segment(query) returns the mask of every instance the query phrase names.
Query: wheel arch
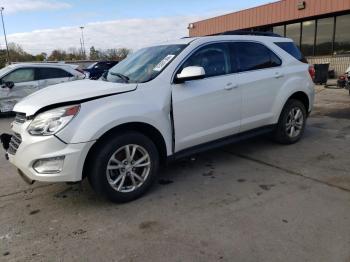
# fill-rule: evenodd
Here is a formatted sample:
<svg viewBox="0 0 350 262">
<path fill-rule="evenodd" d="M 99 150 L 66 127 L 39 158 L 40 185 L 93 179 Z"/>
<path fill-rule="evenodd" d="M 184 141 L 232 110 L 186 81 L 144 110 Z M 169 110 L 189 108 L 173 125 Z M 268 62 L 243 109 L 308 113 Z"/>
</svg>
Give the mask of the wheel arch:
<svg viewBox="0 0 350 262">
<path fill-rule="evenodd" d="M 297 90 L 295 90 L 295 91 L 286 96 L 285 95 L 283 99 L 278 99 L 282 102 L 278 103 L 278 104 L 275 110 L 277 110 L 272 122 L 274 124 L 278 123 L 282 113 L 285 106 L 289 100 L 294 99 L 301 101 L 305 107 L 308 115 L 310 111 L 310 99 L 307 93 L 303 91 Z"/>
<path fill-rule="evenodd" d="M 163 136 L 159 130 L 153 126 L 149 124 L 141 122 L 132 122 L 128 123 L 125 123 L 114 127 L 106 132 L 101 136 L 90 149 L 85 160 L 83 168 L 83 172 L 82 176 L 84 179 L 87 175 L 89 169 L 89 165 L 94 161 L 90 161 L 96 149 L 100 143 L 109 137 L 117 134 L 123 132 L 131 131 L 135 131 L 145 135 L 152 140 L 157 148 L 159 153 L 160 161 L 161 165 L 165 165 L 167 161 L 167 148 L 165 140 Z"/>
<path fill-rule="evenodd" d="M 302 105 L 304 105 L 307 112 L 309 112 L 310 108 L 310 100 L 308 96 L 305 92 L 301 91 L 300 91 L 293 93 L 287 100 L 286 102 L 292 99 L 298 100 L 304 104 Z"/>
</svg>

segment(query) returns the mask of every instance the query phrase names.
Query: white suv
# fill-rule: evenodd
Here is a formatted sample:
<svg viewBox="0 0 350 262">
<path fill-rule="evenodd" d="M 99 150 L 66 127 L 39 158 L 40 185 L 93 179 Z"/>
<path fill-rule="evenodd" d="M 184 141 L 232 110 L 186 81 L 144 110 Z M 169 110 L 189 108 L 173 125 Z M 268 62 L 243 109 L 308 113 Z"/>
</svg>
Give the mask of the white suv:
<svg viewBox="0 0 350 262">
<path fill-rule="evenodd" d="M 177 159 L 210 148 L 262 133 L 272 132 L 277 141 L 286 144 L 296 143 L 302 136 L 307 118 L 312 109 L 314 98 L 314 86 L 308 70 L 309 66 L 302 61 L 302 55 L 291 40 L 279 37 L 228 35 L 197 38 L 186 38 L 139 50 L 114 67 L 99 81 L 84 80 L 58 85 L 41 90 L 23 100 L 15 106 L 16 118 L 12 125 L 13 134 L 7 154 L 10 161 L 18 168 L 19 172 L 27 181 L 68 182 L 77 182 L 87 177 L 95 190 L 116 202 L 125 202 L 133 200 L 145 193 L 157 176 L 159 167 L 170 159 Z"/>
<path fill-rule="evenodd" d="M 77 69 L 79 67 L 75 65 L 52 63 L 21 63 L 19 64 L 14 64 L 6 67 L 0 70 L 0 115 L 3 113 L 7 113 L 12 111 L 15 104 L 28 95 L 48 86 L 69 81 L 80 80 L 85 78 L 85 74 Z"/>
</svg>

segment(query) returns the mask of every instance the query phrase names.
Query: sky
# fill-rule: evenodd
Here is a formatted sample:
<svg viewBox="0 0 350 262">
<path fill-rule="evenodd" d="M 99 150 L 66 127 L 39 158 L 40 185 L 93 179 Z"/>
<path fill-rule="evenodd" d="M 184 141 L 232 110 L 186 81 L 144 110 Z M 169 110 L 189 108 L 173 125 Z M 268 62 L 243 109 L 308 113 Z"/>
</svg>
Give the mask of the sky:
<svg viewBox="0 0 350 262">
<path fill-rule="evenodd" d="M 81 35 L 80 26 L 84 26 L 85 45 L 88 50 L 92 46 L 103 49 L 126 47 L 134 50 L 157 43 L 188 36 L 187 27 L 189 23 L 207 18 L 232 12 L 264 4 L 273 0 L 194 0 L 176 0 L 170 1 L 160 0 L 62 0 L 0 0 L 0 6 L 4 7 L 4 19 L 9 42 L 14 42 L 21 45 L 25 51 L 34 54 L 45 52 L 49 53 L 54 49 L 67 49 L 71 47 L 79 48 Z M 0 47 L 4 49 L 4 37 L 1 29 Z"/>
</svg>

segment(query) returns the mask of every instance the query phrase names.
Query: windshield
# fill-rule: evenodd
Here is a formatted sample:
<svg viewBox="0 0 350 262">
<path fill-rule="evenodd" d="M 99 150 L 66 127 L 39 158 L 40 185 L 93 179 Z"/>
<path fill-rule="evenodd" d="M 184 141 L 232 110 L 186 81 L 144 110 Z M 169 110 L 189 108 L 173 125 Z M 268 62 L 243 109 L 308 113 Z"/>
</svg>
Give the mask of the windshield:
<svg viewBox="0 0 350 262">
<path fill-rule="evenodd" d="M 1 69 L 0 70 L 0 77 L 1 77 L 9 72 L 13 69 L 13 66 L 8 66 L 6 67 L 5 67 Z"/>
<path fill-rule="evenodd" d="M 142 83 L 147 82 L 157 77 L 170 63 L 187 45 L 163 45 L 161 46 L 156 46 L 142 49 L 129 56 L 124 60 L 109 70 L 106 81 L 115 82 Z"/>
</svg>

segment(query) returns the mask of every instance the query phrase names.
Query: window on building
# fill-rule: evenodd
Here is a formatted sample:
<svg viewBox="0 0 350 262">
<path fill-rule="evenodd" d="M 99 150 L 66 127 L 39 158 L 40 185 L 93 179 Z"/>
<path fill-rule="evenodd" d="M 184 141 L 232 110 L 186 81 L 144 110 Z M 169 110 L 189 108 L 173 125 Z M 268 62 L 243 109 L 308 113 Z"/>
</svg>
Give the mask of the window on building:
<svg viewBox="0 0 350 262">
<path fill-rule="evenodd" d="M 285 35 L 285 26 L 283 25 L 279 26 L 277 26 L 273 27 L 273 33 L 277 34 L 284 37 Z"/>
<path fill-rule="evenodd" d="M 286 25 L 286 37 L 291 38 L 295 43 L 298 47 L 300 47 L 301 33 L 301 23 L 293 23 L 295 24 L 290 24 Z"/>
<path fill-rule="evenodd" d="M 332 17 L 330 18 L 326 18 L 317 20 L 317 26 L 316 47 L 315 54 L 318 55 L 331 55 L 332 53 L 334 24 L 334 18 Z"/>
<path fill-rule="evenodd" d="M 316 21 L 314 20 L 312 21 L 306 21 L 302 23 L 302 32 L 301 49 L 302 53 L 306 56 L 310 56 L 314 55 L 314 43 L 315 39 Z"/>
<path fill-rule="evenodd" d="M 349 54 L 350 52 L 350 32 L 349 28 L 350 22 L 350 14 L 346 15 L 344 15 L 336 17 L 336 30 L 334 47 L 334 51 L 338 54 Z"/>
<path fill-rule="evenodd" d="M 261 69 L 276 67 L 281 65 L 281 60 L 269 49 L 265 46 L 261 44 L 257 43 L 245 42 L 240 43 L 234 43 L 237 53 L 236 57 L 237 57 L 239 64 L 239 71 L 242 72 Z"/>
</svg>

